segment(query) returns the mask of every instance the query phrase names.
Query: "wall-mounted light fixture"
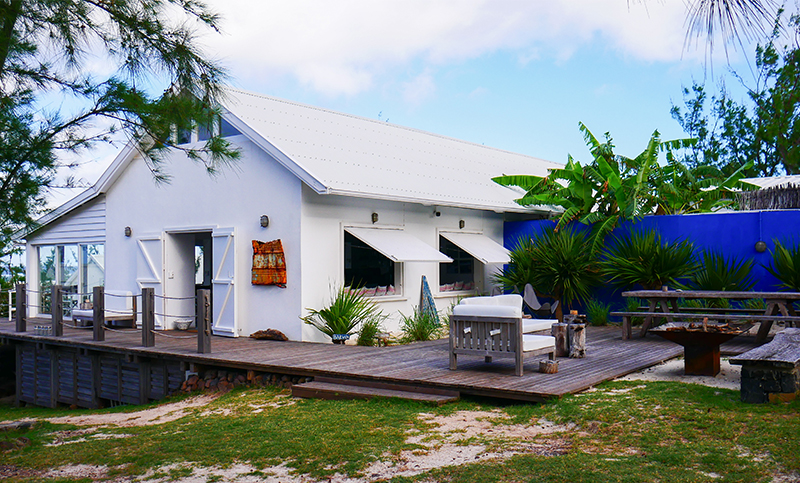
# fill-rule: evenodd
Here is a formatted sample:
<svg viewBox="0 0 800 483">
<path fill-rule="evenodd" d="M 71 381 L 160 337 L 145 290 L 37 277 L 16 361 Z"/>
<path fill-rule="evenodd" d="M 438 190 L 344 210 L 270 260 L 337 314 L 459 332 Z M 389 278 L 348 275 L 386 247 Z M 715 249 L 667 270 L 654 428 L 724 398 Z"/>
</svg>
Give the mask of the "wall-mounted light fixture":
<svg viewBox="0 0 800 483">
<path fill-rule="evenodd" d="M 755 245 L 755 249 L 757 253 L 762 253 L 766 251 L 767 247 L 766 243 L 762 241 L 758 241 Z"/>
<path fill-rule="evenodd" d="M 378 213 L 374 212 L 371 215 L 371 219 L 373 224 L 378 222 L 379 217 Z"/>
<path fill-rule="evenodd" d="M 462 229 L 465 227 L 465 220 L 461 219 L 463 220 L 459 220 L 459 228 Z"/>
<path fill-rule="evenodd" d="M 260 226 L 265 228 L 269 226 L 269 217 L 266 215 L 261 215 L 260 220 Z"/>
<path fill-rule="evenodd" d="M 132 230 L 130 226 L 126 226 L 124 229 L 124 235 L 127 237 L 131 237 L 132 233 Z"/>
</svg>

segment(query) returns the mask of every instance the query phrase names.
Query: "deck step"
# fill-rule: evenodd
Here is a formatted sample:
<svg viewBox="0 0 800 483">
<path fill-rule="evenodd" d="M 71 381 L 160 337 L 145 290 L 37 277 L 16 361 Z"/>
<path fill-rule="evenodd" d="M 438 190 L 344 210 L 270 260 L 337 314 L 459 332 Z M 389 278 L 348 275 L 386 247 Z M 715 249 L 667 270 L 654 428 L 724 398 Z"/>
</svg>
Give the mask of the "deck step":
<svg viewBox="0 0 800 483">
<path fill-rule="evenodd" d="M 449 402 L 457 401 L 461 395 L 457 392 L 438 389 L 420 388 L 407 385 L 401 385 L 379 382 L 317 377 L 314 381 L 292 386 L 292 396 L 296 397 L 334 400 L 365 399 L 376 397 L 398 398 L 402 399 L 432 403 L 440 406 Z"/>
</svg>

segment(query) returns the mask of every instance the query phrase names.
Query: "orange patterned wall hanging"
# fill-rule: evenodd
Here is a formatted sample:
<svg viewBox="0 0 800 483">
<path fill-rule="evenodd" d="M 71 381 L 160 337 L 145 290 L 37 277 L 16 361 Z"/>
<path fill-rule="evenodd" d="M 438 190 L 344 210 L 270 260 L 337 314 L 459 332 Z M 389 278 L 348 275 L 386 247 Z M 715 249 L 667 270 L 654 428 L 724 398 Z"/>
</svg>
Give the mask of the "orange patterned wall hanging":
<svg viewBox="0 0 800 483">
<path fill-rule="evenodd" d="M 252 239 L 253 253 L 252 280 L 252 285 L 276 285 L 285 289 L 287 281 L 285 258 L 282 246 L 281 239 L 272 241 L 262 242 Z"/>
</svg>

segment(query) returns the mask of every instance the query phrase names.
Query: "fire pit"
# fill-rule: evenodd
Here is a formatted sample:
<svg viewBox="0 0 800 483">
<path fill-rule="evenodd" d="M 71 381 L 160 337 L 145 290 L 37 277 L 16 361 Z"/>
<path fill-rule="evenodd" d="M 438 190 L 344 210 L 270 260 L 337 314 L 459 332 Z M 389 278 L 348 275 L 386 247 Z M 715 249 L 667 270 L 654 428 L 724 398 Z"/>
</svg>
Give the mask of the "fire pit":
<svg viewBox="0 0 800 483">
<path fill-rule="evenodd" d="M 684 346 L 685 374 L 690 375 L 697 375 L 716 376 L 720 371 L 720 345 L 746 331 L 750 327 L 742 326 L 732 326 L 728 324 L 716 323 L 709 323 L 705 321 L 701 323 L 668 323 L 650 331 L 666 339 Z"/>
</svg>

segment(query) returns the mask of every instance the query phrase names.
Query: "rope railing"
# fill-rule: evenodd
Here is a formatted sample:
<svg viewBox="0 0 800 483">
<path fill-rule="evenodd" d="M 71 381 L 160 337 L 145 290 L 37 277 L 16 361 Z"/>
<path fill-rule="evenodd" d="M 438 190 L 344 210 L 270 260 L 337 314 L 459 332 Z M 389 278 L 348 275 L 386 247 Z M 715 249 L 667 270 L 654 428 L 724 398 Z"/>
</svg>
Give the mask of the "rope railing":
<svg viewBox="0 0 800 483">
<path fill-rule="evenodd" d="M 173 297 L 155 294 L 154 297 L 166 300 L 195 300 L 195 296 L 187 297 Z"/>
<path fill-rule="evenodd" d="M 107 297 L 126 298 L 141 298 L 141 294 L 115 294 L 106 292 L 103 294 Z"/>
<path fill-rule="evenodd" d="M 16 307 L 18 313 L 14 319 L 17 332 L 26 332 L 27 316 L 28 309 L 42 309 L 50 306 L 52 321 L 49 326 L 36 326 L 37 335 L 62 336 L 64 327 L 72 329 L 92 329 L 93 333 L 92 339 L 96 342 L 104 342 L 106 331 L 123 333 L 140 332 L 143 347 L 155 347 L 154 336 L 176 339 L 197 339 L 197 353 L 210 353 L 211 334 L 210 291 L 206 289 L 198 290 L 196 296 L 186 297 L 174 297 L 163 295 L 156 295 L 153 288 L 143 288 L 141 295 L 125 294 L 106 294 L 102 286 L 94 287 L 90 298 L 87 292 L 65 292 L 62 285 L 54 285 L 49 292 L 28 289 L 25 284 L 17 284 L 15 292 L 17 296 Z M 196 335 L 173 335 L 160 330 L 155 330 L 155 316 L 173 319 L 194 321 L 197 328 Z M 194 301 L 194 314 L 173 314 L 156 311 L 156 298 L 163 300 Z M 119 321 L 123 317 L 116 317 L 112 314 L 133 317 L 134 327 L 129 329 L 117 329 L 105 326 L 106 314 L 111 314 L 108 318 L 109 322 Z M 131 309 L 106 309 L 105 304 L 106 297 L 132 299 Z M 86 312 L 76 315 L 70 311 L 78 310 L 78 303 L 82 298 L 81 310 L 92 312 L 90 316 Z M 77 325 L 75 317 L 79 317 L 85 321 L 92 321 L 91 326 Z M 29 294 L 39 305 L 27 303 Z M 135 327 L 140 315 L 142 328 Z M 53 303 L 44 303 L 49 296 Z M 9 293 L 9 305 L 12 300 L 12 293 Z M 69 322 L 64 322 L 65 314 Z"/>
<path fill-rule="evenodd" d="M 155 330 L 151 330 L 150 332 L 161 337 L 176 339 L 187 339 L 191 338 L 193 339 L 197 337 L 195 335 L 183 336 L 178 336 L 164 333 L 161 331 Z"/>
<path fill-rule="evenodd" d="M 132 327 L 127 329 L 116 329 L 105 326 L 102 328 L 106 331 L 112 332 L 125 333 L 140 332 L 141 330 L 142 329 L 136 327 Z"/>
<path fill-rule="evenodd" d="M 189 315 L 173 315 L 165 314 L 154 312 L 154 315 L 164 317 L 168 317 L 176 319 L 185 319 L 190 318 L 194 319 L 195 318 L 195 314 Z"/>
<path fill-rule="evenodd" d="M 132 309 L 126 310 L 120 310 L 105 308 L 105 312 L 109 313 L 125 315 L 139 315 L 143 312 L 139 311 L 135 312 L 134 313 Z"/>
</svg>

